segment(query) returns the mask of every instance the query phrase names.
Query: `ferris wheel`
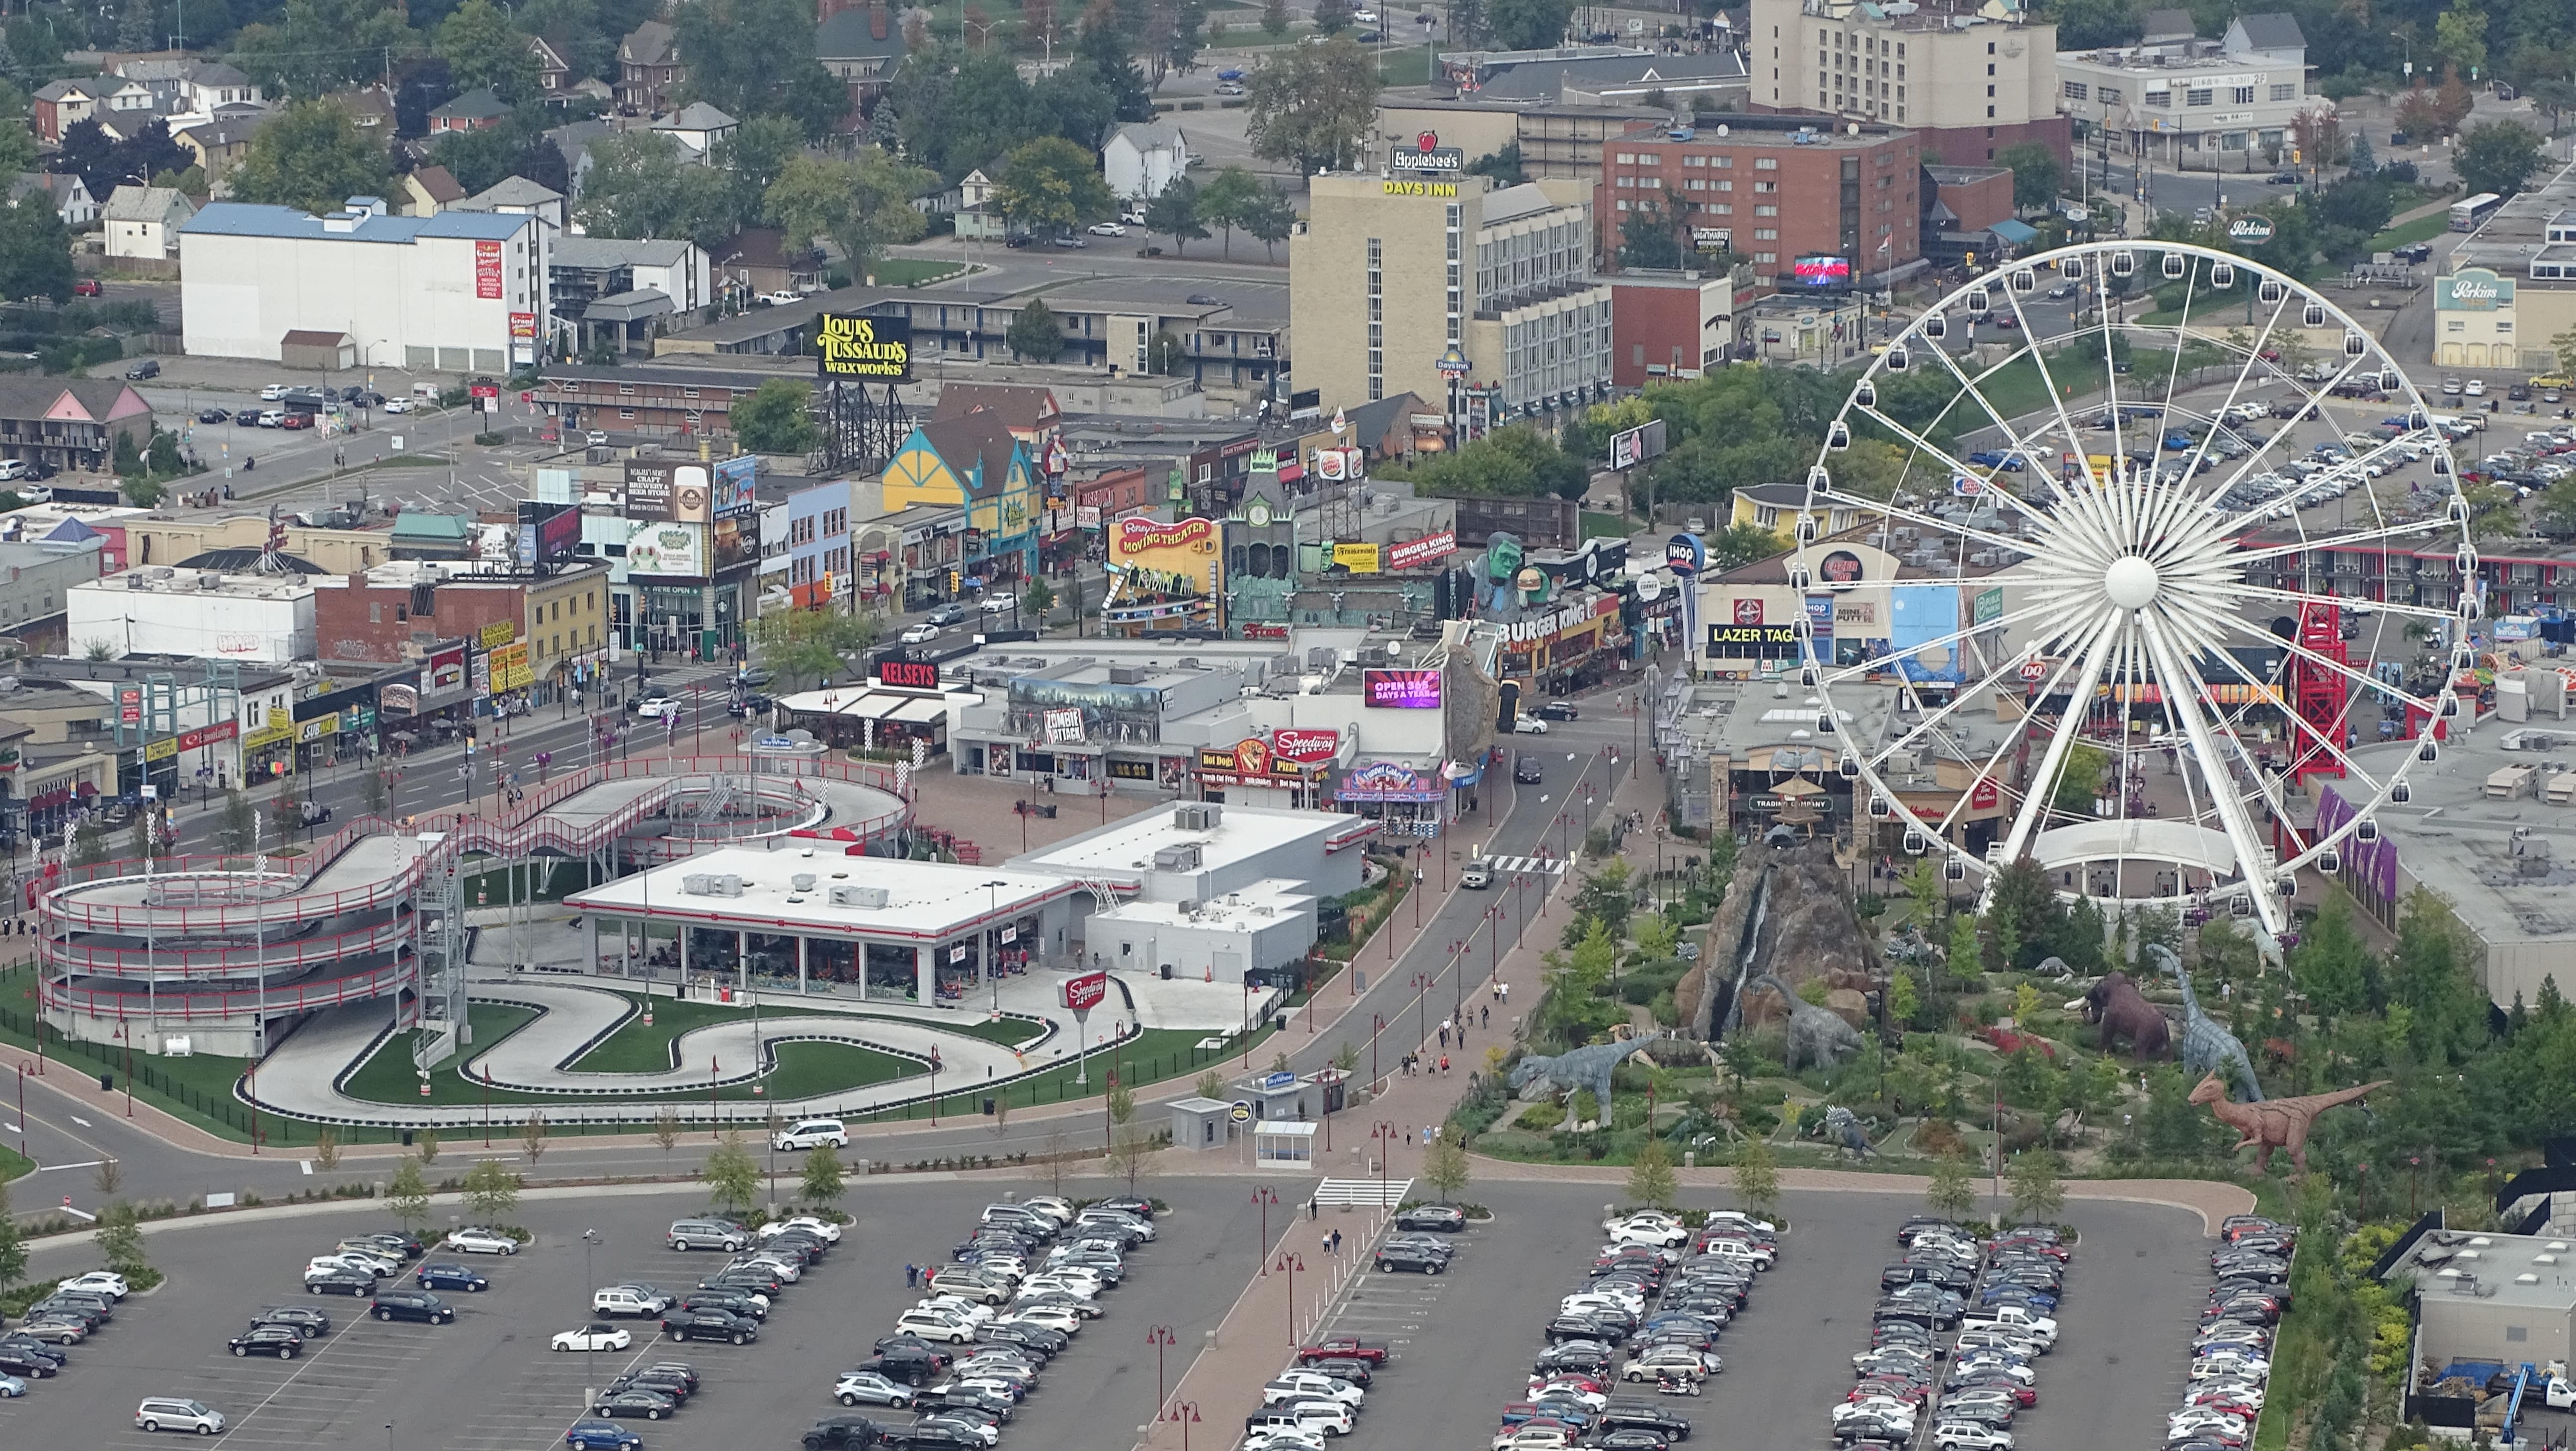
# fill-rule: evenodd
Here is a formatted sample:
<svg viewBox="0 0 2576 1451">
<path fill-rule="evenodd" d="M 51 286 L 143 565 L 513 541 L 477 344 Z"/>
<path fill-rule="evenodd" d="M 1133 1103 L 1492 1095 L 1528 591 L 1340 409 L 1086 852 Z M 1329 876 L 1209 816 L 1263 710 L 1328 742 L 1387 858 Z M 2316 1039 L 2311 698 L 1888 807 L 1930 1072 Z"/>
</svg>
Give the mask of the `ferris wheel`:
<svg viewBox="0 0 2576 1451">
<path fill-rule="evenodd" d="M 2060 893 L 2093 897 L 2112 913 L 2140 905 L 2248 919 L 2286 947 L 2298 870 L 2332 871 L 2378 837 L 2377 810 L 2409 799 L 2408 772 L 2437 758 L 2482 626 L 2471 522 L 2445 426 L 2367 329 L 2294 279 L 2229 253 L 2171 242 L 2092 242 L 2020 260 L 1952 291 L 1899 331 L 1854 385 L 1808 475 L 1787 576 L 1807 607 L 1792 624 L 1816 733 L 1850 787 L 1856 832 L 1940 865 L 1952 890 L 1986 894 L 2006 864 L 2032 859 Z"/>
</svg>

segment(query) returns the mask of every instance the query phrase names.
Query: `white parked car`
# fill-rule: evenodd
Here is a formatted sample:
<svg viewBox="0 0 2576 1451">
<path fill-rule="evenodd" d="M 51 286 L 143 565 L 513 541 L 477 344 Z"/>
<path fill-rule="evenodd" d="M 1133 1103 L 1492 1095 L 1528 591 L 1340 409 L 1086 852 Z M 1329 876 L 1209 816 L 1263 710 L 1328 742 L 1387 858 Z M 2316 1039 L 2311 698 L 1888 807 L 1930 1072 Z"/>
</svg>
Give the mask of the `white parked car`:
<svg viewBox="0 0 2576 1451">
<path fill-rule="evenodd" d="M 621 1351 L 631 1348 L 634 1339 L 628 1329 L 603 1323 L 592 1323 L 580 1328 L 555 1334 L 549 1343 L 553 1351 L 594 1351 L 598 1350 Z"/>
<path fill-rule="evenodd" d="M 515 1239 L 497 1230 L 483 1227 L 466 1227 L 451 1233 L 442 1243 L 442 1247 L 460 1252 L 514 1255 L 520 1247 Z"/>
<path fill-rule="evenodd" d="M 1651 1244 L 1661 1246 L 1676 1246 L 1686 1242 L 1691 1236 L 1691 1231 L 1677 1220 L 1659 1213 L 1645 1213 L 1631 1216 L 1624 1220 L 1614 1219 L 1605 1221 L 1603 1227 L 1615 1242 Z"/>
<path fill-rule="evenodd" d="M 1123 237 L 1126 233 L 1126 227 L 1118 222 L 1104 221 L 1090 226 L 1086 230 L 1092 235 L 1110 237 Z"/>
<path fill-rule="evenodd" d="M 1514 733 L 1546 735 L 1550 731 L 1547 721 L 1531 715 L 1523 714 L 1517 716 L 1514 723 Z"/>
<path fill-rule="evenodd" d="M 941 1294 L 924 1299 L 914 1306 L 915 1311 L 943 1313 L 974 1325 L 989 1324 L 996 1312 L 989 1306 L 956 1294 Z"/>
<path fill-rule="evenodd" d="M 804 1150 L 826 1145 L 836 1148 L 846 1148 L 848 1141 L 846 1127 L 841 1120 L 832 1117 L 802 1120 L 779 1131 L 774 1140 L 774 1147 L 781 1151 Z"/>
<path fill-rule="evenodd" d="M 56 1290 L 81 1291 L 106 1294 L 112 1298 L 122 1300 L 129 1292 L 128 1282 L 121 1276 L 107 1271 L 92 1271 L 57 1284 Z"/>
<path fill-rule="evenodd" d="M 290 385 L 282 384 L 271 384 L 263 387 L 259 394 L 259 400 L 265 402 L 273 402 L 282 400 L 290 390 Z"/>
<path fill-rule="evenodd" d="M 309 1276 L 318 1272 L 344 1270 L 381 1278 L 384 1272 L 376 1263 L 362 1256 L 339 1254 L 315 1256 L 306 1265 L 305 1274 Z"/>
<path fill-rule="evenodd" d="M 939 626 L 924 623 L 911 626 L 902 632 L 900 639 L 901 643 L 909 645 L 934 641 L 941 632 Z"/>
<path fill-rule="evenodd" d="M 833 1397 L 846 1408 L 863 1404 L 881 1404 L 897 1409 L 908 1408 L 916 1398 L 914 1388 L 873 1372 L 853 1371 L 842 1374 L 834 1388 Z"/>
<path fill-rule="evenodd" d="M 1001 1324 L 1023 1324 L 1056 1331 L 1070 1336 L 1079 1332 L 1083 1326 L 1083 1318 L 1071 1311 L 1049 1306 L 1018 1307 L 995 1322 Z"/>
<path fill-rule="evenodd" d="M 1939 1422 L 1933 1432 L 1935 1444 L 1944 1451 L 2010 1451 L 2014 1443 L 2010 1432 L 1973 1422 Z"/>
<path fill-rule="evenodd" d="M 941 1340 L 961 1344 L 973 1339 L 975 1335 L 975 1324 L 963 1317 L 935 1311 L 916 1308 L 905 1313 L 896 1324 L 896 1332 L 914 1334 L 929 1340 Z"/>
<path fill-rule="evenodd" d="M 763 1224 L 756 1232 L 760 1239 L 767 1240 L 789 1229 L 808 1230 L 827 1243 L 838 1244 L 844 1232 L 841 1226 L 829 1220 L 814 1216 L 799 1215 Z"/>
<path fill-rule="evenodd" d="M 381 406 L 381 411 L 391 414 L 406 414 L 414 411 L 420 405 L 412 398 L 397 397 L 388 399 Z"/>
</svg>

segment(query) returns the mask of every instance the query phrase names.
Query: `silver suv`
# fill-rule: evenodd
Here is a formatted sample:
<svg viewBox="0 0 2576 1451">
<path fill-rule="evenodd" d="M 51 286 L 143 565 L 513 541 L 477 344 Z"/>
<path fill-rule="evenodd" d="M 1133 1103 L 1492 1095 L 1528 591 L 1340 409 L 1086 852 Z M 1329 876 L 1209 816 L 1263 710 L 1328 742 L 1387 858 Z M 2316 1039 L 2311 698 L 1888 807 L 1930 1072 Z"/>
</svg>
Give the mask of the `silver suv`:
<svg viewBox="0 0 2576 1451">
<path fill-rule="evenodd" d="M 226 1425 L 223 1414 L 192 1399 L 169 1397 L 147 1397 L 141 1401 L 135 1414 L 135 1426 L 148 1432 L 157 1432 L 164 1429 L 193 1431 L 201 1435 L 219 1434 Z"/>
<path fill-rule="evenodd" d="M 724 1221 L 690 1219 L 672 1222 L 667 1235 L 671 1249 L 684 1251 L 702 1248 L 720 1249 L 729 1252 L 737 1252 L 745 1248 L 751 1237 L 740 1226 Z"/>
</svg>

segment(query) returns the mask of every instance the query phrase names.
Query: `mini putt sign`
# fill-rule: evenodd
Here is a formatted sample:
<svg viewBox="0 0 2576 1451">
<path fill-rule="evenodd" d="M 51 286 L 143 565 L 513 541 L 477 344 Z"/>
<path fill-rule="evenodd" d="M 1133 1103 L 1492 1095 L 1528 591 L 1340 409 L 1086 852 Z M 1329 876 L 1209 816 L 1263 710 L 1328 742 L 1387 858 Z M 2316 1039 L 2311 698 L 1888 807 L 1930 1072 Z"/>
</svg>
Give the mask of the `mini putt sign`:
<svg viewBox="0 0 2576 1451">
<path fill-rule="evenodd" d="M 2274 238 L 2274 224 L 2269 218 L 2258 216 L 2242 216 L 2233 220 L 2228 229 L 2229 240 L 2250 245 L 2263 245 Z"/>
</svg>

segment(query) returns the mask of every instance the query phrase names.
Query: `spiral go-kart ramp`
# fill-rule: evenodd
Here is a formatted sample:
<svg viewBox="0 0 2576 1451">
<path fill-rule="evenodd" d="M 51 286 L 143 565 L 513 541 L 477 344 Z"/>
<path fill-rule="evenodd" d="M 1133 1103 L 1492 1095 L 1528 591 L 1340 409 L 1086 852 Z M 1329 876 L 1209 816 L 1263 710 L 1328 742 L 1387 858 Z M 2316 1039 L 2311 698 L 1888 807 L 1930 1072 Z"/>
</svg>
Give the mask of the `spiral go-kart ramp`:
<svg viewBox="0 0 2576 1451">
<path fill-rule="evenodd" d="M 40 1004 L 45 1020 L 65 1036 L 97 1042 L 126 1041 L 146 1052 L 191 1051 L 255 1057 L 304 1016 L 328 1008 L 393 999 L 387 1020 L 416 1025 L 421 991 L 422 905 L 448 889 L 469 854 L 502 860 L 547 856 L 645 864 L 685 857 L 703 848 L 807 830 L 874 844 L 910 820 L 910 788 L 891 771 L 814 760 L 749 764 L 731 757 L 617 762 L 568 774 L 504 819 L 463 813 L 356 821 L 300 858 L 207 856 L 109 863 L 62 872 L 37 901 Z"/>
</svg>

